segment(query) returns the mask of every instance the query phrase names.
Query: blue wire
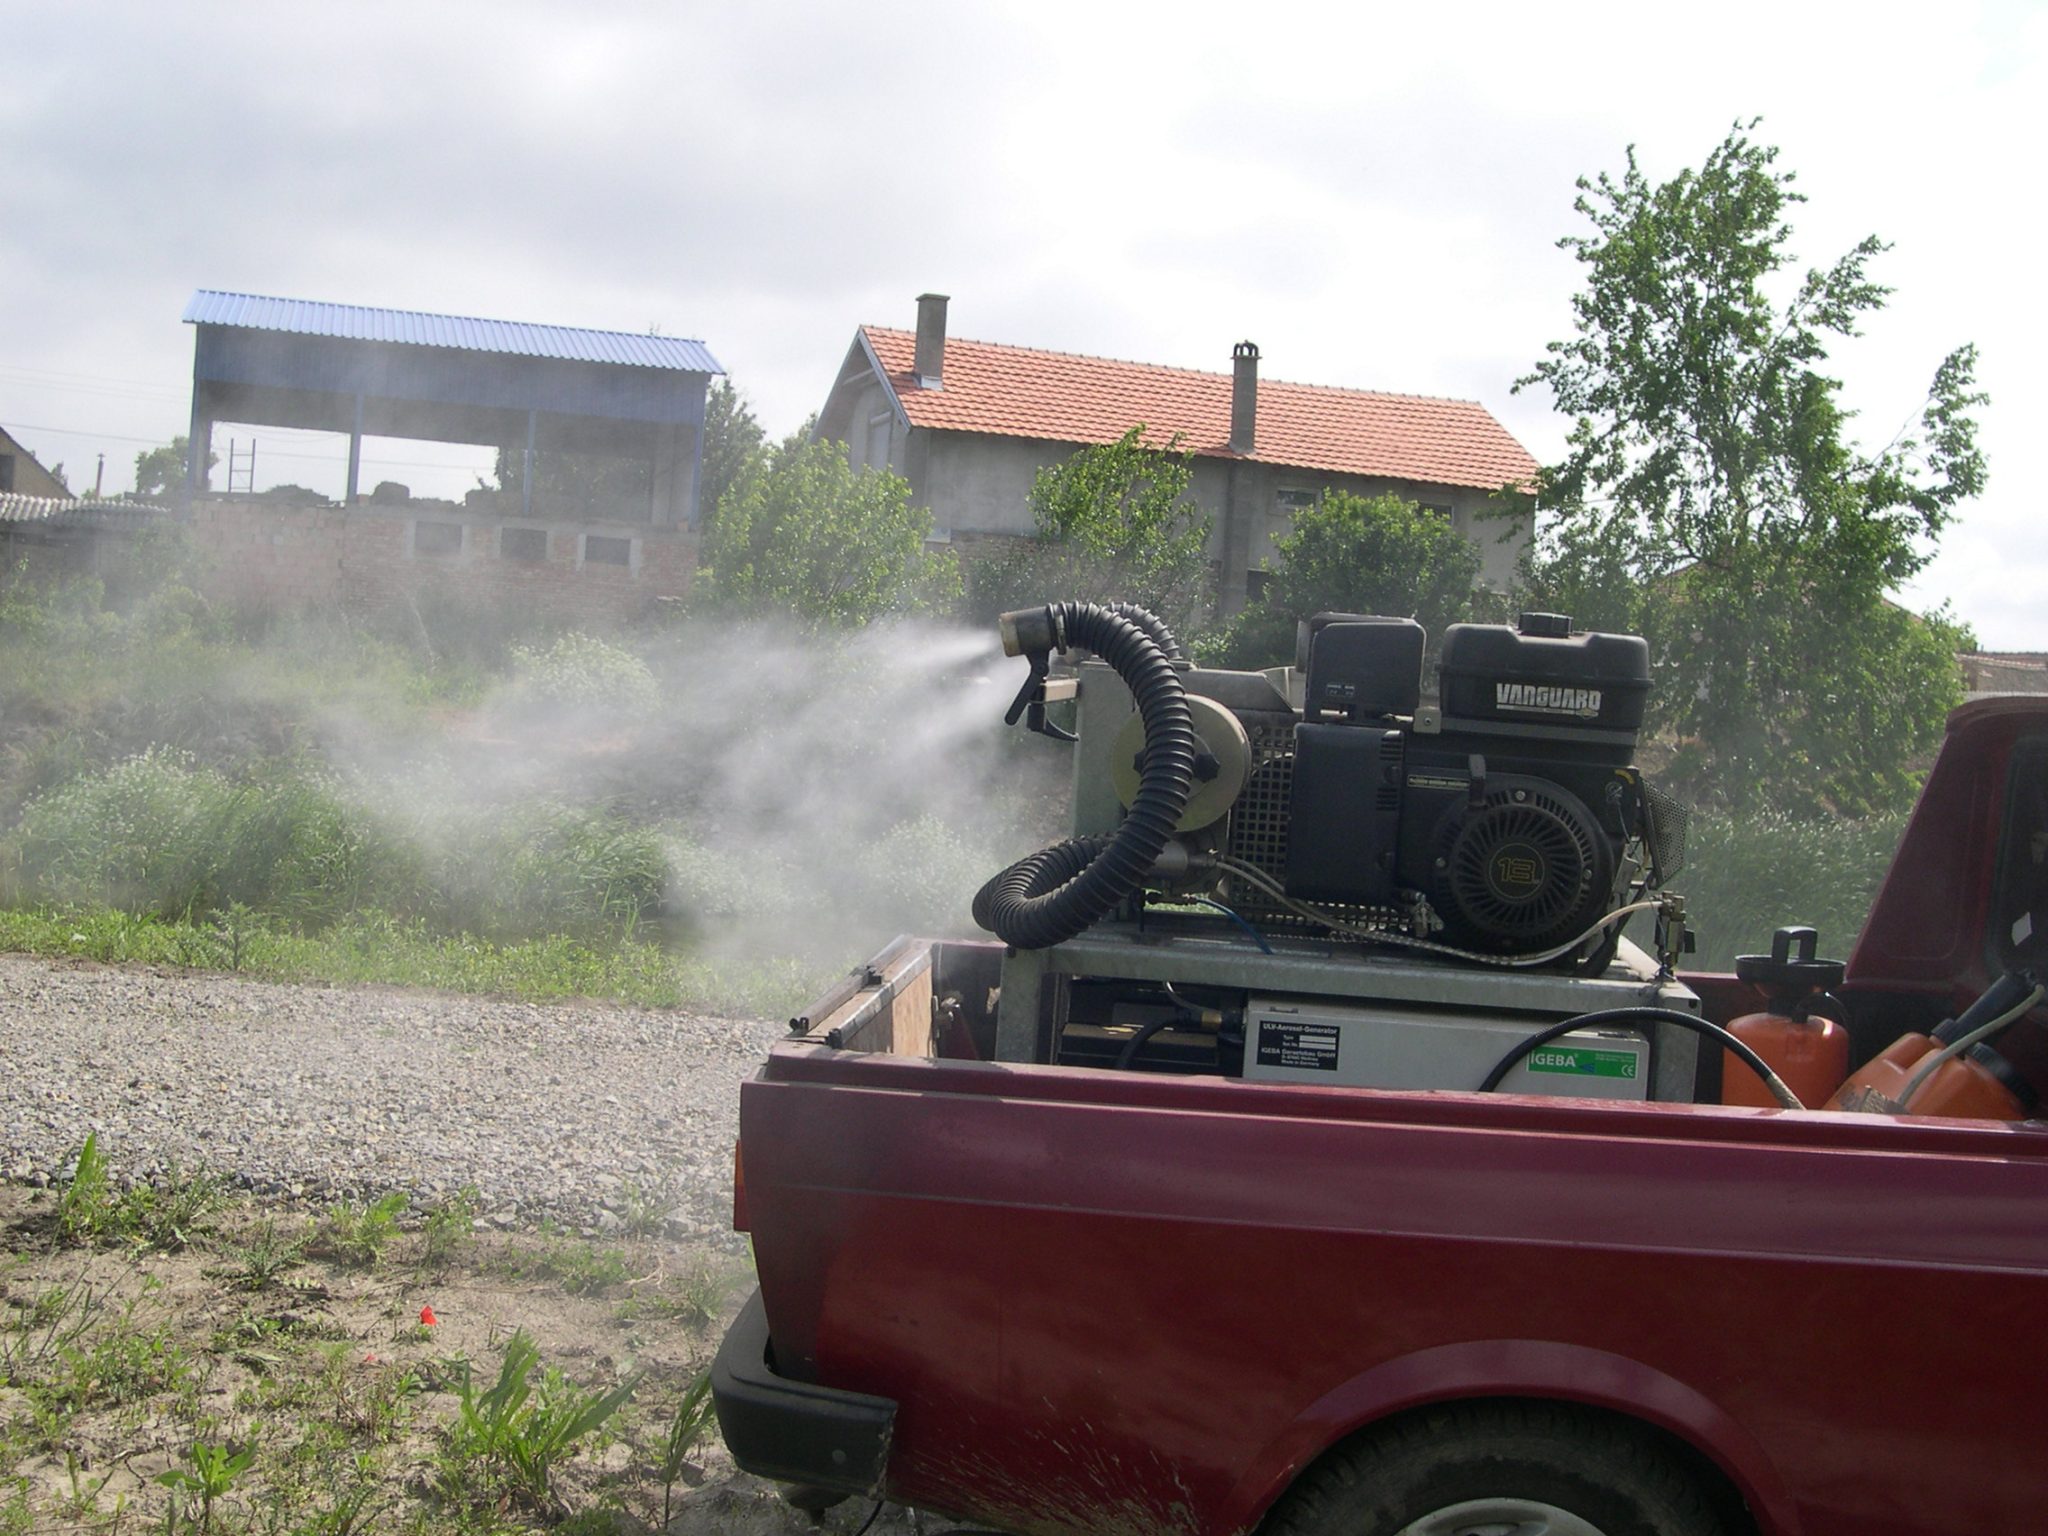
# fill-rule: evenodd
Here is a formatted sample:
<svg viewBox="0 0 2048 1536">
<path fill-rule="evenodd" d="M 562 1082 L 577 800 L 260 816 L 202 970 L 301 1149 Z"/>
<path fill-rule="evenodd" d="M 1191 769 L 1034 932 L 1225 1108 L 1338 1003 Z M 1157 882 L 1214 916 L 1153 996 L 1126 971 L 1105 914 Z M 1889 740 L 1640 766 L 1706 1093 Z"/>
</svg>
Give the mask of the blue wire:
<svg viewBox="0 0 2048 1536">
<path fill-rule="evenodd" d="M 1207 898 L 1193 897 L 1185 899 L 1192 903 L 1212 908 L 1229 918 L 1245 931 L 1265 954 L 1270 955 L 1274 953 L 1270 945 L 1259 931 L 1238 913 L 1221 903 Z"/>
</svg>

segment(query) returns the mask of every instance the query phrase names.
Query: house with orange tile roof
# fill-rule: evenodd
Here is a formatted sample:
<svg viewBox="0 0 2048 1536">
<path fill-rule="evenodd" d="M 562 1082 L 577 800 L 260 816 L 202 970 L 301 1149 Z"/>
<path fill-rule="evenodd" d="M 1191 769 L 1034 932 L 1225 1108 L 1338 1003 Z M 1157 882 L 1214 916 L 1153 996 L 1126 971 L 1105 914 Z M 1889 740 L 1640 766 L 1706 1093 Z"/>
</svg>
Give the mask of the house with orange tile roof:
<svg viewBox="0 0 2048 1536">
<path fill-rule="evenodd" d="M 845 443 L 855 466 L 887 466 L 904 475 L 933 516 L 936 536 L 960 544 L 1035 532 L 1026 499 L 1035 473 L 1086 445 L 1112 442 L 1137 425 L 1153 447 L 1174 443 L 1193 455 L 1193 495 L 1211 516 L 1221 607 L 1233 613 L 1259 585 L 1294 511 L 1329 487 L 1369 495 L 1392 491 L 1440 513 L 1481 547 L 1484 584 L 1505 588 L 1529 539 L 1527 525 L 1504 517 L 1503 488 L 1529 484 L 1538 469 L 1533 458 L 1482 405 L 1471 402 L 1259 379 L 1258 347 L 1239 342 L 1229 372 L 1206 372 L 947 337 L 947 296 L 920 295 L 915 331 L 864 324 L 857 333 L 819 416 L 818 434 Z"/>
</svg>

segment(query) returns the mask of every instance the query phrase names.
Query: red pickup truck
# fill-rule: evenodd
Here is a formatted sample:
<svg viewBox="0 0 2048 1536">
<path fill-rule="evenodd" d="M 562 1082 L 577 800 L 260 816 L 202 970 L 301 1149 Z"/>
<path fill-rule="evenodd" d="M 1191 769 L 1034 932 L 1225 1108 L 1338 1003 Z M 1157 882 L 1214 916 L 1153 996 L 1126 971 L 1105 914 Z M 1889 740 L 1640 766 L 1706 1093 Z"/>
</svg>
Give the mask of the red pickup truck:
<svg viewBox="0 0 2048 1536">
<path fill-rule="evenodd" d="M 2048 1530 L 2048 1125 L 2037 1122 L 1355 1086 L 997 1058 L 999 943 L 902 941 L 803 1017 L 742 1090 L 735 1225 L 752 1236 L 761 1284 L 722 1345 L 713 1380 L 722 1429 L 739 1465 L 821 1496 L 869 1494 L 1019 1532 L 1437 1536 L 1941 1536 Z M 1959 709 L 1837 992 L 1857 1062 L 1956 1013 L 2028 954 L 2048 848 L 2048 700 L 1994 699 Z M 1732 975 L 1683 975 L 1706 1019 L 1725 1022 L 1765 1002 Z M 2030 1014 L 2000 1044 L 2019 1076 L 2048 1083 L 2048 1040 Z M 1717 1051 L 1702 1047 L 1698 1099 L 1717 1100 Z"/>
</svg>

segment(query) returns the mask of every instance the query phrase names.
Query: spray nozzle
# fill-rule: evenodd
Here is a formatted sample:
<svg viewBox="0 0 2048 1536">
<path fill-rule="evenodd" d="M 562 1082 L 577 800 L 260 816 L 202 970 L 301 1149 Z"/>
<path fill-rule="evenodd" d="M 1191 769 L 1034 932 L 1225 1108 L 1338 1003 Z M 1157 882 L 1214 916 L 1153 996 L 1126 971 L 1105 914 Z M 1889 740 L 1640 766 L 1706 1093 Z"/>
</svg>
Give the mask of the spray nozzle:
<svg viewBox="0 0 2048 1536">
<path fill-rule="evenodd" d="M 1044 659 L 1053 649 L 1064 649 L 1063 638 L 1050 605 L 1036 608 L 1010 611 L 999 616 L 998 627 L 1005 656 L 1026 656 L 1032 658 L 1042 677 Z"/>
</svg>

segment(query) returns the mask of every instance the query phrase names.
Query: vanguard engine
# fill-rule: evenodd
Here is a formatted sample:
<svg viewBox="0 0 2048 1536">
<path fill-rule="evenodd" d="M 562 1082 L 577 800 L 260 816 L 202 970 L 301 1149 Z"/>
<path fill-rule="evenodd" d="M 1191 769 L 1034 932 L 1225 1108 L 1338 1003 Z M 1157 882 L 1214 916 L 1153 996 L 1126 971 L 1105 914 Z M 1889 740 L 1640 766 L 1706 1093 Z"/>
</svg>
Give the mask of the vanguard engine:
<svg viewBox="0 0 2048 1536">
<path fill-rule="evenodd" d="M 1422 704 L 1425 631 L 1411 620 L 1322 613 L 1302 626 L 1296 667 L 1243 673 L 1189 668 L 1156 619 L 1126 608 L 1119 619 L 1160 645 L 1189 717 L 1187 729 L 1150 720 L 1144 690 L 1169 691 L 1158 667 L 1121 682 L 1117 661 L 1083 667 L 1077 686 L 1048 685 L 1044 662 L 1057 643 L 1050 608 L 1005 617 L 1005 644 L 1036 660 L 1020 705 L 1044 731 L 1047 695 L 1078 694 L 1073 840 L 1005 872 L 1028 871 L 1031 897 L 1042 897 L 1050 881 L 1124 852 L 1115 838 L 1128 817 L 1155 831 L 1183 756 L 1187 791 L 1131 891 L 1117 894 L 1110 906 L 1139 893 L 1224 900 L 1248 920 L 1283 931 L 1321 930 L 1413 947 L 1421 940 L 1480 959 L 1514 958 L 1598 965 L 1623 925 L 1603 918 L 1665 883 L 1682 859 L 1683 813 L 1632 764 L 1648 683 L 1647 645 L 1637 636 L 1573 633 L 1564 616 L 1526 613 L 1516 626 L 1454 624 L 1442 642 L 1440 704 Z M 987 926 L 1023 948 L 1058 942 L 1034 923 L 1003 925 L 1003 912 L 989 905 Z M 1120 886 L 1134 861 L 1127 857 L 1098 878 Z"/>
<path fill-rule="evenodd" d="M 1075 744 L 1072 837 L 1006 868 L 976 895 L 975 919 L 1010 944 L 1000 1005 L 1011 1056 L 1124 1066 L 1183 1062 L 1182 1068 L 1402 1086 L 1474 1087 L 1500 1048 L 1539 1025 L 1622 1004 L 1696 1013 L 1697 1001 L 1672 975 L 1684 938 L 1682 902 L 1660 891 L 1682 862 L 1684 812 L 1647 782 L 1633 760 L 1649 682 L 1647 644 L 1636 636 L 1573 632 L 1563 615 L 1524 613 L 1516 625 L 1454 624 L 1442 638 L 1437 700 L 1423 700 L 1425 631 L 1411 620 L 1323 613 L 1301 625 L 1295 666 L 1252 672 L 1193 668 L 1159 620 L 1129 605 L 1056 604 L 1003 616 L 1004 649 L 1032 665 L 1009 719 Z M 1625 1081 L 1628 1096 L 1683 1097 L 1691 1091 L 1692 1037 L 1648 1022 L 1531 1056 L 1588 1063 Z M 1655 960 L 1621 939 L 1631 913 L 1656 910 Z M 1054 706 L 1073 700 L 1073 730 L 1056 723 Z M 1055 655 L 1076 660 L 1073 676 L 1052 676 Z"/>
</svg>

